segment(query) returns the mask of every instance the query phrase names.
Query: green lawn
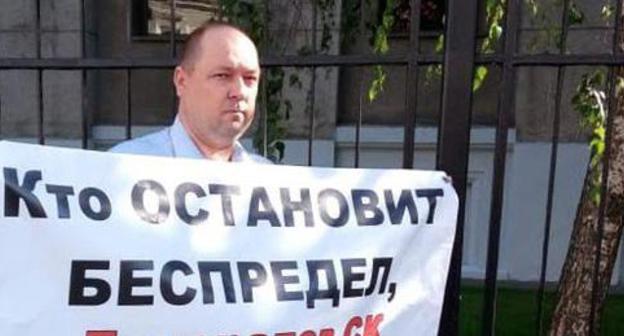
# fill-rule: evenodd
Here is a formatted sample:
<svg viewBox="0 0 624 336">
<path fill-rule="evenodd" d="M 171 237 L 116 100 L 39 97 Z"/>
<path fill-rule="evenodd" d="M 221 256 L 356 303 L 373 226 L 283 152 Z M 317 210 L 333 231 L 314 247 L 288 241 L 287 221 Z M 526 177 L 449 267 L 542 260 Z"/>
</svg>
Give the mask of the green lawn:
<svg viewBox="0 0 624 336">
<path fill-rule="evenodd" d="M 496 335 L 511 336 L 535 336 L 537 332 L 536 321 L 537 308 L 536 301 L 536 289 L 521 289 L 499 288 L 497 296 L 496 321 Z M 460 336 L 476 336 L 481 334 L 481 320 L 483 293 L 482 287 L 462 287 L 462 296 L 460 310 Z M 608 297 L 602 324 L 602 336 L 624 336 L 624 294 L 613 294 Z M 545 328 L 549 323 L 549 317 L 554 307 L 554 293 L 547 291 L 545 302 Z"/>
</svg>

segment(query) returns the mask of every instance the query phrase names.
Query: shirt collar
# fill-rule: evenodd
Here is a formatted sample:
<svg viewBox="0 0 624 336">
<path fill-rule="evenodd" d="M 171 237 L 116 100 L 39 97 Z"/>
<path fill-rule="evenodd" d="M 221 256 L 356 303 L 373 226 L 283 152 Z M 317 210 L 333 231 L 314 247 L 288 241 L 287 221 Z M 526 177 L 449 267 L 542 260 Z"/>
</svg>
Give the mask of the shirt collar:
<svg viewBox="0 0 624 336">
<path fill-rule="evenodd" d="M 179 157 L 199 159 L 203 159 L 204 157 L 202 153 L 192 141 L 178 117 L 177 115 L 170 129 L 170 134 L 173 150 L 173 154 L 175 157 Z M 233 162 L 247 162 L 251 160 L 250 156 L 237 140 L 234 144 L 234 148 L 231 160 Z"/>
</svg>

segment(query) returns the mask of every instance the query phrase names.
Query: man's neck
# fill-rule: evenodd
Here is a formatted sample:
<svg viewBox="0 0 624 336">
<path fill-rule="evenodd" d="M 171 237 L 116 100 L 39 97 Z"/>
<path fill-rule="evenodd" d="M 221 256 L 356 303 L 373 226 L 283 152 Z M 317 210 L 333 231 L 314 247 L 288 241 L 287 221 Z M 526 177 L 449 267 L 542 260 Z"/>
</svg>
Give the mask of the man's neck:
<svg viewBox="0 0 624 336">
<path fill-rule="evenodd" d="M 180 121 L 186 133 L 204 158 L 211 160 L 220 161 L 231 161 L 235 148 L 235 142 L 223 145 L 211 144 L 206 143 L 196 136 L 190 127 L 187 127 L 183 118 L 181 118 Z"/>
</svg>

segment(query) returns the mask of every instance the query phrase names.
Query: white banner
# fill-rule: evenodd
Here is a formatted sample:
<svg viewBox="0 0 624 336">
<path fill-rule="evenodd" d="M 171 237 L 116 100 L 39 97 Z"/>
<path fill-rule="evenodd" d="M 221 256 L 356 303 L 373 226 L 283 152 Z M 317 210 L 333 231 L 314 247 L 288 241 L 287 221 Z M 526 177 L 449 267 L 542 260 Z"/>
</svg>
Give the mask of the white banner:
<svg viewBox="0 0 624 336">
<path fill-rule="evenodd" d="M 441 172 L 408 170 L 336 169 L 227 163 L 114 154 L 0 142 L 0 164 L 2 171 L 0 234 L 0 335 L 155 336 L 159 335 L 228 336 L 368 336 L 437 335 L 459 203 L 453 188 Z"/>
</svg>

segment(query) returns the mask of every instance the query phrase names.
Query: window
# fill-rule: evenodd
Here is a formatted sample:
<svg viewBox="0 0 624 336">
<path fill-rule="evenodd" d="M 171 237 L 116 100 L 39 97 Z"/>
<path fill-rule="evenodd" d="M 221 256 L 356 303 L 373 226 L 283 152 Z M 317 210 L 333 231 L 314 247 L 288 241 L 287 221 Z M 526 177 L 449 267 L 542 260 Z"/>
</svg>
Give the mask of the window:
<svg viewBox="0 0 624 336">
<path fill-rule="evenodd" d="M 132 37 L 139 37 L 167 35 L 171 33 L 171 0 L 132 0 Z M 183 35 L 188 34 L 204 22 L 213 19 L 218 18 L 220 14 L 218 0 L 176 0 L 175 17 L 176 34 Z"/>
<path fill-rule="evenodd" d="M 421 0 L 421 31 L 436 31 L 443 30 L 444 26 L 443 25 L 446 8 L 446 4 L 444 0 Z M 400 0 L 395 10 L 395 16 L 397 19 L 393 30 L 397 33 L 408 33 L 411 13 L 409 2 L 409 0 Z"/>
</svg>

